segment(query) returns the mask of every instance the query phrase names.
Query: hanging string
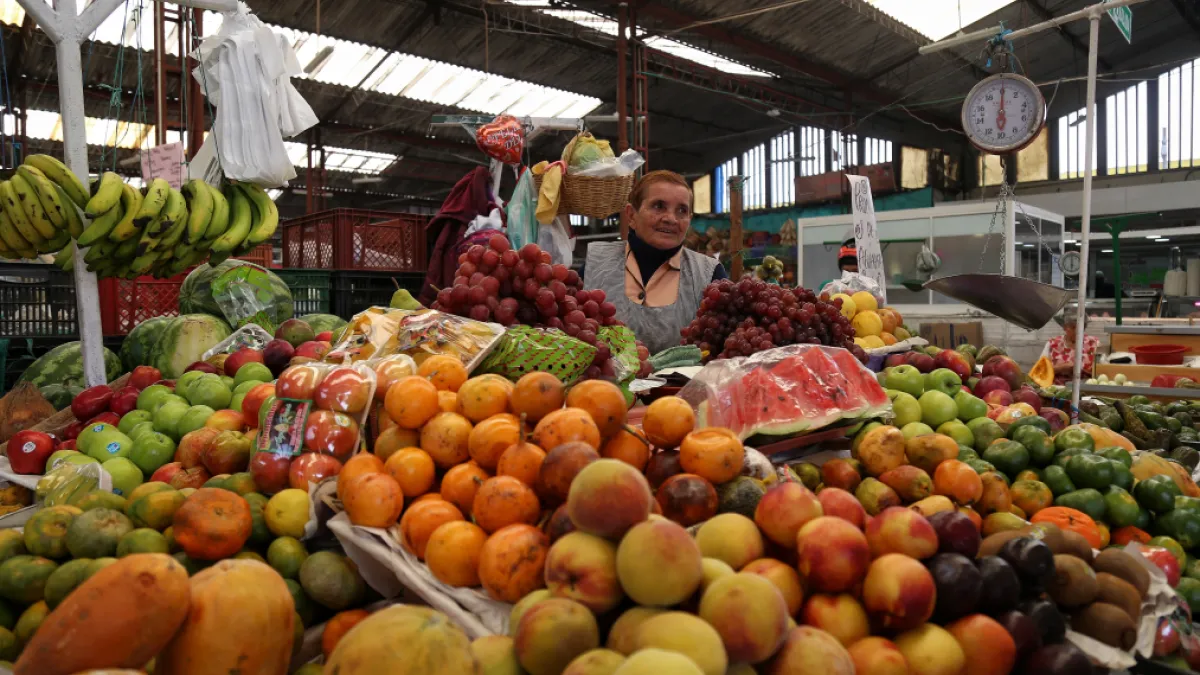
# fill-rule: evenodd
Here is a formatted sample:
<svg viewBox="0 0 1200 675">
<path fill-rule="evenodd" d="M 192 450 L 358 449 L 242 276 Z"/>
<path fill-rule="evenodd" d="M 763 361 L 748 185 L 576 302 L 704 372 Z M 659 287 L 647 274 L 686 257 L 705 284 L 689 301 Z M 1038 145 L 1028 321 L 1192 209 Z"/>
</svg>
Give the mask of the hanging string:
<svg viewBox="0 0 1200 675">
<path fill-rule="evenodd" d="M 113 78 L 114 84 L 110 85 L 101 83 L 97 87 L 110 92 L 109 107 L 109 115 L 110 121 L 107 127 L 112 130 L 110 134 L 106 132 L 106 139 L 111 136 L 112 158 L 112 170 L 116 171 L 117 157 L 117 150 L 121 141 L 128 132 L 130 126 L 126 125 L 122 133 L 122 123 L 120 119 L 120 112 L 122 108 L 122 102 L 121 98 L 123 77 L 125 44 L 126 40 L 122 30 Z M 101 148 L 99 167 L 103 171 L 108 156 L 109 144 L 105 143 Z M 122 26 L 127 29 L 129 12 L 129 0 L 125 1 L 124 6 Z"/>
</svg>

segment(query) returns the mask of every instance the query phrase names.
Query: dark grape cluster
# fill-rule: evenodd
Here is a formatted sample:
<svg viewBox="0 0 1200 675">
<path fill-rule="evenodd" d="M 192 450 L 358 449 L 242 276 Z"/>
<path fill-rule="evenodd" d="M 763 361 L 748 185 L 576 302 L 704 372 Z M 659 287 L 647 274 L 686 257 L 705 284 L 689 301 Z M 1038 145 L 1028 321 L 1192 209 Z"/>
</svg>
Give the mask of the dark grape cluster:
<svg viewBox="0 0 1200 675">
<path fill-rule="evenodd" d="M 616 309 L 603 290 L 585 290 L 577 272 L 561 264 L 552 264 L 552 257 L 534 243 L 513 251 L 507 237 L 497 234 L 490 238 L 487 246 L 474 245 L 458 257 L 459 266 L 452 286 L 441 290 L 432 308 L 481 321 L 493 321 L 505 326 L 521 324 L 539 328 L 555 328 L 596 347 L 597 353 L 585 376 L 589 378 L 613 378 L 616 374 L 610 346 L 597 338 L 601 326 L 623 326 L 615 317 Z M 639 341 L 640 376 L 649 375 L 648 351 Z"/>
<path fill-rule="evenodd" d="M 832 302 L 823 301 L 812 291 L 801 287 L 787 288 L 750 278 L 735 281 L 727 279 L 707 285 L 696 318 L 681 331 L 682 343 L 696 345 L 717 359 L 746 356 L 775 347 L 794 344 L 816 344 L 846 348 L 865 364 L 867 357 L 865 351 L 853 342 L 855 335 L 850 321 L 840 313 L 840 299 Z"/>
</svg>

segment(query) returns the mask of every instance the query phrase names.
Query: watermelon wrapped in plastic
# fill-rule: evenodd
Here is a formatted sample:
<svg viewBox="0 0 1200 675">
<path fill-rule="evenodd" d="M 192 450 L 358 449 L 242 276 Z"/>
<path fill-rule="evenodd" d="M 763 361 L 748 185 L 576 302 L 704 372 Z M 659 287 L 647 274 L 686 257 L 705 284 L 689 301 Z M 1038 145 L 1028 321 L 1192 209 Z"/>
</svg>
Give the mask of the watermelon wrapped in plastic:
<svg viewBox="0 0 1200 675">
<path fill-rule="evenodd" d="M 521 325 L 510 327 L 476 372 L 498 374 L 515 381 L 526 373 L 539 371 L 552 373 L 568 386 L 582 378 L 588 367 L 592 364 L 597 352 L 596 348 L 557 329 L 542 329 Z"/>
<path fill-rule="evenodd" d="M 783 437 L 807 433 L 846 422 L 881 416 L 891 411 L 891 402 L 873 374 L 846 349 L 807 344 L 786 346 L 760 352 L 749 357 L 717 360 L 707 364 L 679 394 L 696 408 L 700 425 L 727 427 L 744 440 L 752 436 Z"/>
</svg>

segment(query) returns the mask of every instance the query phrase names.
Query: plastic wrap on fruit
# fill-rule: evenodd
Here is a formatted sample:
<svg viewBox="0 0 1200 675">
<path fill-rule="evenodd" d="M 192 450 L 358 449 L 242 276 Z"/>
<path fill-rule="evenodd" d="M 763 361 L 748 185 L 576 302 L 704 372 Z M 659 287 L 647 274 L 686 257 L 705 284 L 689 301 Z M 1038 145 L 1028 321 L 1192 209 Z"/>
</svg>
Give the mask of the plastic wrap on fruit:
<svg viewBox="0 0 1200 675">
<path fill-rule="evenodd" d="M 498 374 L 515 381 L 526 373 L 538 371 L 551 373 L 570 386 L 581 378 L 597 357 L 598 349 L 557 329 L 541 329 L 520 325 L 509 329 L 478 367 L 475 372 Z"/>
<path fill-rule="evenodd" d="M 110 491 L 112 487 L 111 476 L 97 463 L 79 463 L 59 461 L 53 469 L 39 480 L 35 488 L 35 497 L 38 503 L 44 506 L 73 505 L 94 490 Z"/>
<path fill-rule="evenodd" d="M 828 293 L 831 298 L 834 294 L 842 293 L 852 296 L 855 292 L 866 291 L 873 295 L 880 306 L 884 304 L 881 290 L 875 280 L 863 275 L 853 272 L 843 271 L 840 279 L 832 280 L 819 290 L 818 295 L 823 295 Z"/>
<path fill-rule="evenodd" d="M 418 371 L 418 367 L 414 359 L 406 354 L 397 354 L 369 360 L 366 362 L 372 367 L 376 374 L 375 400 L 382 403 L 386 396 L 387 391 L 393 383 L 405 377 L 416 375 Z"/>
<path fill-rule="evenodd" d="M 217 354 L 231 354 L 243 348 L 249 348 L 262 351 L 267 344 L 273 340 L 273 336 L 256 323 L 249 323 L 236 330 L 233 334 L 202 354 L 201 360 L 206 360 Z"/>
<path fill-rule="evenodd" d="M 369 364 L 340 365 L 320 363 L 307 363 L 288 367 L 276 381 L 275 397 L 264 403 L 260 411 L 260 432 L 255 448 L 257 452 L 292 457 L 316 452 L 337 461 L 338 467 L 358 450 L 362 443 L 362 434 L 376 390 L 376 372 Z M 251 471 L 253 475 L 255 463 L 252 458 Z"/>
<path fill-rule="evenodd" d="M 249 264 L 235 267 L 219 274 L 211 283 L 212 296 L 232 327 L 238 328 L 253 323 L 260 325 L 269 332 L 273 332 L 286 317 L 279 316 L 279 308 L 276 302 L 276 291 L 273 287 L 273 283 L 266 270 L 255 265 Z"/>
<path fill-rule="evenodd" d="M 451 354 L 459 357 L 470 371 L 482 361 L 504 331 L 503 325 L 482 322 L 434 310 L 404 310 L 381 307 L 371 307 L 353 317 L 338 341 L 326 357 L 327 361 L 339 363 L 346 359 L 355 362 L 397 354 L 407 354 L 419 364 L 426 357 L 438 354 Z"/>
<path fill-rule="evenodd" d="M 696 409 L 699 426 L 726 426 L 744 440 L 753 436 L 762 437 L 760 444 L 890 412 L 891 402 L 873 374 L 846 349 L 807 344 L 786 346 L 759 352 L 751 356 L 711 361 L 678 394 Z"/>
</svg>

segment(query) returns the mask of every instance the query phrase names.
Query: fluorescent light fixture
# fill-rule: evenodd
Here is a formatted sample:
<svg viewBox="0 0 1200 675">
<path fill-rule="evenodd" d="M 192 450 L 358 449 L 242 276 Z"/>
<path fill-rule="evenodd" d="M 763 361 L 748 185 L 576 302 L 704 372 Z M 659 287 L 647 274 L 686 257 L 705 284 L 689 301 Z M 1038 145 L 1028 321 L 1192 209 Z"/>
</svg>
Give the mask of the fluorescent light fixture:
<svg viewBox="0 0 1200 675">
<path fill-rule="evenodd" d="M 1113 253 L 1113 249 L 1104 249 L 1100 251 L 1102 252 L 1100 253 L 1109 254 Z"/>
<path fill-rule="evenodd" d="M 1168 238 L 1161 238 L 1155 240 L 1157 243 L 1168 242 L 1171 240 Z"/>
<path fill-rule="evenodd" d="M 1151 240 L 1159 240 L 1161 235 L 1149 235 L 1151 236 L 1147 236 L 1144 238 Z"/>
<path fill-rule="evenodd" d="M 366 175 L 353 178 L 351 181 L 352 184 L 359 185 L 379 183 L 383 182 L 384 179 L 380 176 L 376 175 Z"/>
</svg>

